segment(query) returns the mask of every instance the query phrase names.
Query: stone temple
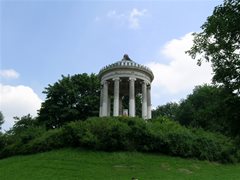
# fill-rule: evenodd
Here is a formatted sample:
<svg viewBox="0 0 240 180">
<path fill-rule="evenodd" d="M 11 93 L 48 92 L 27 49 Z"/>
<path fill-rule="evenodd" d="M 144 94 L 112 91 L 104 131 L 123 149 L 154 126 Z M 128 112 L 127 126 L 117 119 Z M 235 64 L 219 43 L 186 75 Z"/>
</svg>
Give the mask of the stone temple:
<svg viewBox="0 0 240 180">
<path fill-rule="evenodd" d="M 141 65 L 131 60 L 126 53 L 123 57 L 123 59 L 112 64 L 106 66 L 101 69 L 99 73 L 99 77 L 101 82 L 101 88 L 100 107 L 99 116 L 101 117 L 114 115 L 112 116 L 119 116 L 123 115 L 132 117 L 136 117 L 136 102 L 135 104 L 136 95 L 141 95 L 142 109 L 142 119 L 151 119 L 151 82 L 153 81 L 154 77 L 153 73 L 148 67 Z M 128 107 L 123 110 L 123 99 L 128 96 Z"/>
</svg>

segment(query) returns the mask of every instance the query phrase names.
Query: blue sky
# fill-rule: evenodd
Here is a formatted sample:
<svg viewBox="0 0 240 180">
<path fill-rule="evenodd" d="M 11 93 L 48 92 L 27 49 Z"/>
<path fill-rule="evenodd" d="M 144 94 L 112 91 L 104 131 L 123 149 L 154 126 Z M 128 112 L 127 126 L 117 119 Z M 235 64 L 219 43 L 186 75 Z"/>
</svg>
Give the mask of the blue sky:
<svg viewBox="0 0 240 180">
<path fill-rule="evenodd" d="M 84 1 L 76 0 L 72 1 L 56 0 L 46 1 L 42 0 L 24 1 L 8 1 L 2 0 L 0 6 L 0 32 L 1 92 L 0 107 L 6 122 L 3 127 L 7 130 L 13 123 L 12 116 L 21 116 L 28 113 L 36 115 L 36 111 L 45 97 L 42 92 L 47 85 L 56 82 L 63 75 L 82 73 L 98 73 L 103 66 L 120 60 L 125 52 L 136 62 L 151 67 L 155 75 L 152 91 L 152 102 L 154 107 L 172 101 L 178 101 L 191 92 L 194 86 L 204 83 L 209 83 L 211 78 L 210 64 L 199 68 L 194 61 L 185 55 L 184 51 L 191 46 L 192 40 L 191 32 L 200 31 L 200 27 L 212 13 L 214 7 L 224 2 L 217 0 L 183 0 L 135 1 Z"/>
</svg>

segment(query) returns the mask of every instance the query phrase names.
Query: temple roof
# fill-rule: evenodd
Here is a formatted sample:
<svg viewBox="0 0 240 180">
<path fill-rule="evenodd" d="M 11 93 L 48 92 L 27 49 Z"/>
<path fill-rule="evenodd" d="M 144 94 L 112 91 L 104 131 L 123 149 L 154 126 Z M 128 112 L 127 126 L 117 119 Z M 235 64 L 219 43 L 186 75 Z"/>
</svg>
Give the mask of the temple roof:
<svg viewBox="0 0 240 180">
<path fill-rule="evenodd" d="M 123 57 L 123 59 L 114 63 L 111 64 L 103 67 L 99 72 L 99 77 L 100 77 L 107 72 L 112 71 L 110 70 L 121 69 L 130 69 L 143 71 L 147 73 L 151 78 L 152 81 L 154 77 L 153 73 L 150 68 L 146 67 L 148 66 L 141 65 L 130 59 L 128 55 L 126 53 Z"/>
</svg>

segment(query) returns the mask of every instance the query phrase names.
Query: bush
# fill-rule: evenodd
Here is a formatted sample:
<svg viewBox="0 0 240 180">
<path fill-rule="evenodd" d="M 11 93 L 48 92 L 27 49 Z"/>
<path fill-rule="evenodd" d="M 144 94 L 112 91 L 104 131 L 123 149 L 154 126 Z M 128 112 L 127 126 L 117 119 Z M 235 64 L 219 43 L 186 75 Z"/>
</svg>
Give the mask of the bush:
<svg viewBox="0 0 240 180">
<path fill-rule="evenodd" d="M 81 145 L 80 140 L 83 136 L 85 136 L 87 130 L 85 126 L 84 122 L 80 121 L 74 121 L 76 122 L 71 122 L 67 124 L 67 125 L 63 127 L 63 131 L 64 131 L 66 136 L 65 137 L 66 143 L 70 145 L 70 146 L 77 147 Z"/>
<path fill-rule="evenodd" d="M 147 152 L 151 150 L 151 143 L 152 139 L 150 135 L 150 131 L 147 125 L 147 122 L 144 120 L 140 118 L 129 118 L 119 117 L 119 121 L 123 122 L 123 123 L 127 124 L 130 129 L 129 133 L 127 135 L 129 143 L 128 144 L 128 150 L 132 150 L 143 151 Z"/>
<path fill-rule="evenodd" d="M 55 129 L 47 131 L 42 135 L 29 142 L 24 148 L 22 153 L 28 154 L 29 153 L 34 153 L 47 151 L 60 148 L 65 147 L 67 146 L 64 132 L 62 128 L 58 128 L 60 129 Z"/>
<path fill-rule="evenodd" d="M 116 117 L 114 118 L 106 117 L 108 118 L 91 118 L 84 122 L 74 122 L 69 124 L 64 128 L 69 137 L 68 140 L 72 146 L 78 146 L 85 147 L 97 150 L 113 151 L 120 150 L 134 150 L 148 152 L 157 152 L 176 156 L 187 157 L 191 157 L 213 161 L 230 162 L 236 161 L 237 157 L 237 152 L 233 141 L 225 136 L 204 131 L 201 129 L 187 128 L 174 121 L 172 121 L 165 117 L 160 117 L 154 120 L 149 121 L 145 121 L 139 118 Z"/>
<path fill-rule="evenodd" d="M 98 150 L 114 151 L 115 150 L 123 150 L 127 149 L 128 140 L 127 136 L 130 130 L 130 129 L 127 125 L 127 124 L 121 122 L 116 119 L 112 118 L 91 118 L 86 121 L 82 122 L 73 122 L 69 124 L 65 127 L 66 134 L 68 134 L 68 140 L 67 140 L 71 145 L 76 146 L 81 146 L 91 148 Z"/>
<path fill-rule="evenodd" d="M 2 150 L 0 147 L 0 157 L 6 157 L 11 156 L 17 154 L 23 154 L 25 150 L 27 144 L 31 141 L 35 139 L 45 133 L 46 131 L 44 127 L 33 127 L 26 128 L 20 131 L 20 130 L 16 132 L 11 130 L 8 132 L 2 135 L 2 139 L 4 143 L 2 143 Z"/>
<path fill-rule="evenodd" d="M 165 118 L 159 118 L 155 120 L 150 125 L 152 137 L 154 137 L 154 143 L 152 146 L 154 151 L 168 154 L 176 156 L 187 157 L 194 157 L 203 160 L 203 159 L 213 161 L 230 162 L 234 162 L 238 160 L 237 153 L 237 149 L 233 141 L 229 138 L 220 134 L 203 131 L 202 129 L 187 128 L 180 125 L 176 122 L 169 120 Z"/>
<path fill-rule="evenodd" d="M 139 118 L 117 117 L 95 118 L 97 117 L 82 121 L 72 122 L 61 128 L 34 134 L 30 129 L 26 136 L 22 134 L 15 142 L 11 135 L 5 137 L 5 144 L 7 144 L 0 153 L 1 157 L 17 154 L 24 154 L 41 152 L 64 147 L 82 147 L 96 150 L 113 151 L 125 150 L 134 151 L 154 152 L 189 158 L 197 158 L 203 160 L 226 162 L 235 162 L 240 160 L 240 152 L 233 140 L 223 135 L 214 133 L 207 132 L 201 129 L 191 128 L 187 128 L 174 121 L 170 120 L 165 117 L 160 117 L 156 119 L 147 121 Z"/>
<path fill-rule="evenodd" d="M 4 135 L 4 133 L 3 135 L 0 131 L 0 151 L 5 147 L 5 143 L 6 139 Z"/>
</svg>

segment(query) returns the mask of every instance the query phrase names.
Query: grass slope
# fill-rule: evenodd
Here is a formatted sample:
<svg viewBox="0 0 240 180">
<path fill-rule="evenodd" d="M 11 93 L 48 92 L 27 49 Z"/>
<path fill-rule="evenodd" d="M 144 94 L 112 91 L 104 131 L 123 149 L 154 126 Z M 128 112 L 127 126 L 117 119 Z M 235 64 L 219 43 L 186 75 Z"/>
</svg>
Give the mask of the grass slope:
<svg viewBox="0 0 240 180">
<path fill-rule="evenodd" d="M 215 163 L 211 163 L 206 161 L 190 160 L 175 157 L 171 157 L 160 155 L 149 154 L 130 152 L 114 152 L 110 153 L 104 152 L 97 152 L 73 149 L 64 149 L 60 150 L 37 154 L 24 156 L 17 156 L 1 160 L 0 161 L 0 179 L 3 180 L 26 180 L 30 179 L 39 180 L 63 180 L 81 179 L 85 180 L 92 179 L 108 179 L 131 180 L 132 177 L 136 177 L 140 180 L 161 179 L 217 179 L 225 179 L 229 180 L 240 179 L 240 164 L 234 165 L 226 165 Z"/>
</svg>

